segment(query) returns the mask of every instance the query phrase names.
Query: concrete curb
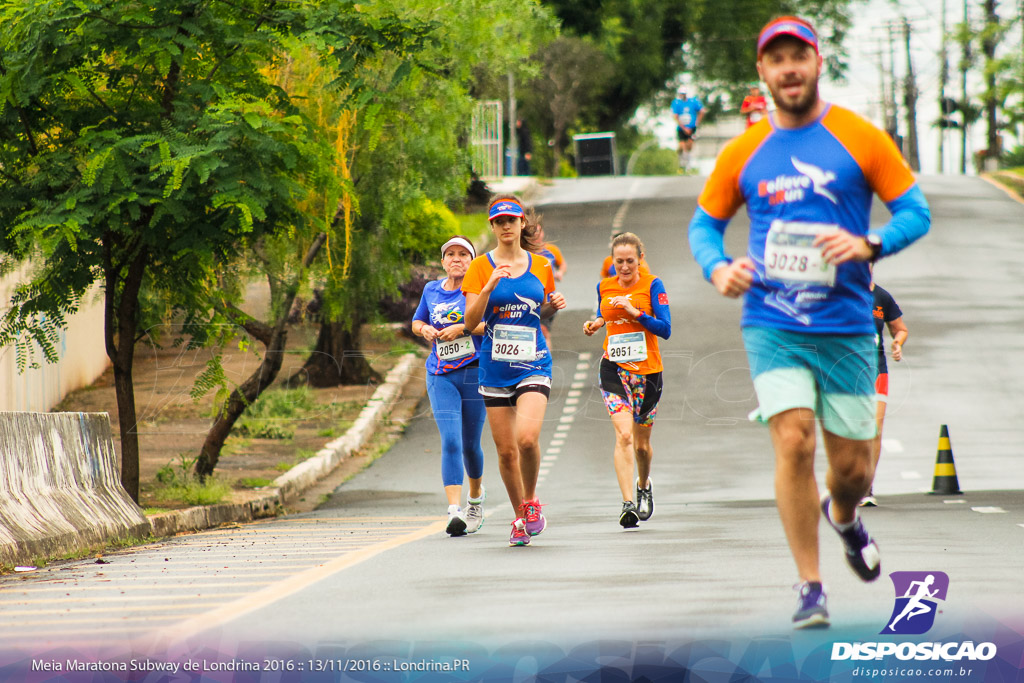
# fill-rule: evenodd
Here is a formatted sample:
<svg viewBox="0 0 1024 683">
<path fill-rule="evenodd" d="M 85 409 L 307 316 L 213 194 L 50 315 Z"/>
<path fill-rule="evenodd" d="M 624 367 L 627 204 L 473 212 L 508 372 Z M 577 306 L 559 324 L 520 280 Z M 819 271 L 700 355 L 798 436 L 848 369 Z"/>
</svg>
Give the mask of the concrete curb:
<svg viewBox="0 0 1024 683">
<path fill-rule="evenodd" d="M 251 521 L 258 518 L 276 516 L 286 501 L 308 488 L 335 469 L 343 460 L 358 450 L 373 436 L 376 426 L 389 414 L 410 376 L 421 360 L 416 353 L 407 353 L 402 356 L 367 402 L 354 424 L 340 437 L 330 442 L 313 456 L 279 477 L 256 498 L 246 502 L 201 506 L 155 514 L 148 516 L 155 537 L 163 537 L 185 532 L 202 530 L 226 523 Z"/>
</svg>

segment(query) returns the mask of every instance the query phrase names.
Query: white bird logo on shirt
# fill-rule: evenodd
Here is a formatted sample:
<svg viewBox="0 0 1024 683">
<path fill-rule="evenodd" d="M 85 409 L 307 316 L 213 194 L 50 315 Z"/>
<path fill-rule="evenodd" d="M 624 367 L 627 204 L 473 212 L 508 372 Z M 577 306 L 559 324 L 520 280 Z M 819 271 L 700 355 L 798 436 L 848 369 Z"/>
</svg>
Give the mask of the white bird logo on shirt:
<svg viewBox="0 0 1024 683">
<path fill-rule="evenodd" d="M 838 198 L 823 187 L 836 179 L 836 175 L 831 171 L 826 171 L 816 166 L 800 161 L 795 157 L 791 157 L 791 161 L 796 170 L 810 179 L 813 186 L 813 192 L 822 196 L 828 199 L 834 204 L 838 204 Z"/>
<path fill-rule="evenodd" d="M 515 295 L 517 299 L 529 306 L 528 315 L 533 315 L 539 318 L 540 317 L 537 311 L 540 305 L 540 303 L 522 296 L 517 293 Z"/>
</svg>

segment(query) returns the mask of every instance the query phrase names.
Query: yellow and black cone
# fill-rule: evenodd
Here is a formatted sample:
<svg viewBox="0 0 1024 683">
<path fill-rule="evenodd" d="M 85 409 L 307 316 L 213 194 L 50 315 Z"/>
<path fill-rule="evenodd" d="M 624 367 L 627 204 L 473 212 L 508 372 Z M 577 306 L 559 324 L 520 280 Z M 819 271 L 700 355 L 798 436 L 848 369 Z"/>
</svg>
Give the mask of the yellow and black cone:
<svg viewBox="0 0 1024 683">
<path fill-rule="evenodd" d="M 931 494 L 944 495 L 959 495 L 963 493 L 959 487 L 947 426 L 942 424 L 940 432 L 935 469 Z"/>
</svg>

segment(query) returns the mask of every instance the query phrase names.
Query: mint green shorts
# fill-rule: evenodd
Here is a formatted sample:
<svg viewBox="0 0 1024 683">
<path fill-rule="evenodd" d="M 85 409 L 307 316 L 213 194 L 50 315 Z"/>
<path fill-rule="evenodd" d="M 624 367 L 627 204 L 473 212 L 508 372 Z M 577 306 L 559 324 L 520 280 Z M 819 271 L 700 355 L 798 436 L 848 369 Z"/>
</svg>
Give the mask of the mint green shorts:
<svg viewBox="0 0 1024 683">
<path fill-rule="evenodd" d="M 742 333 L 759 406 L 751 415 L 751 419 L 766 423 L 773 416 L 794 408 L 806 408 L 814 411 L 826 431 L 846 439 L 867 440 L 876 437 L 876 406 L 874 381 L 877 374 L 877 349 L 873 335 L 818 335 L 759 327 L 744 327 Z"/>
</svg>

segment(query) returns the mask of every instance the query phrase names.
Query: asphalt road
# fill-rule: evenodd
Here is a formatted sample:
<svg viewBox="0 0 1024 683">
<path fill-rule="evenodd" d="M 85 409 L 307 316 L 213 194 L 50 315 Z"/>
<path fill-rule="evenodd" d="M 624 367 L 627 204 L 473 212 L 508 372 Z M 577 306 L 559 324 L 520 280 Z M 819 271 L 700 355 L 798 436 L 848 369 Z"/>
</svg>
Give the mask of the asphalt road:
<svg viewBox="0 0 1024 683">
<path fill-rule="evenodd" d="M 1018 651 L 1024 627 L 1024 463 L 1021 456 L 1024 325 L 1024 207 L 978 178 L 926 177 L 921 181 L 934 213 L 932 232 L 922 242 L 876 266 L 876 279 L 897 298 L 910 332 L 903 363 L 890 363 L 892 395 L 875 490 L 882 505 L 863 514 L 883 553 L 883 578 L 865 586 L 846 569 L 838 540 L 824 524 L 821 531 L 822 563 L 833 626 L 829 631 L 793 634 L 789 624 L 797 578 L 775 510 L 768 430 L 746 420 L 755 402 L 738 330 L 739 302 L 722 299 L 703 280 L 689 253 L 685 230 L 703 180 L 681 177 L 655 179 L 592 179 L 556 182 L 541 200 L 548 236 L 559 244 L 571 268 L 561 288 L 570 302 L 554 323 L 555 378 L 542 439 L 544 461 L 539 492 L 550 527 L 526 549 L 506 546 L 512 513 L 498 475 L 493 445 L 485 429 L 487 520 L 479 534 L 453 540 L 444 534 L 438 436 L 426 400 L 403 437 L 385 456 L 343 485 L 318 512 L 188 536 L 108 556 L 107 564 L 79 561 L 0 580 L 0 679 L 55 653 L 96 661 L 233 662 L 261 667 L 258 680 L 341 679 L 342 665 L 355 680 L 428 680 L 433 667 L 467 658 L 471 667 L 453 678 L 525 679 L 544 668 L 548 680 L 578 680 L 567 672 L 620 668 L 609 680 L 636 679 L 638 661 L 651 680 L 690 668 L 698 680 L 731 680 L 741 659 L 747 673 L 766 666 L 778 681 L 807 668 L 836 640 L 876 638 L 893 608 L 892 571 L 943 571 L 950 576 L 950 592 L 929 638 L 1002 638 Z M 598 273 L 613 225 L 634 231 L 645 241 L 652 270 L 666 283 L 673 315 L 673 337 L 664 344 L 665 390 L 653 436 L 656 512 L 639 530 L 625 531 L 616 524 L 620 503 L 611 463 L 613 433 L 595 384 L 601 343 L 579 331 L 596 302 Z M 948 425 L 962 496 L 930 495 L 940 426 Z M 738 216 L 726 236 L 733 254 L 744 251 L 747 219 Z M 824 452 L 818 453 L 819 479 L 824 480 Z M 888 214 L 877 205 L 876 225 Z"/>
</svg>

